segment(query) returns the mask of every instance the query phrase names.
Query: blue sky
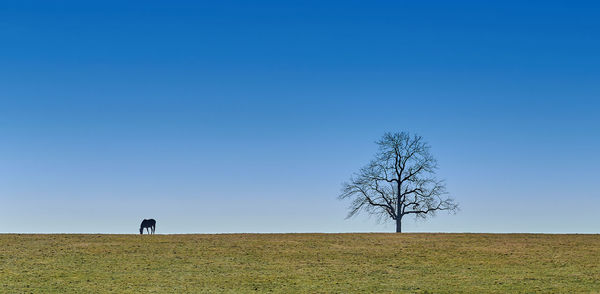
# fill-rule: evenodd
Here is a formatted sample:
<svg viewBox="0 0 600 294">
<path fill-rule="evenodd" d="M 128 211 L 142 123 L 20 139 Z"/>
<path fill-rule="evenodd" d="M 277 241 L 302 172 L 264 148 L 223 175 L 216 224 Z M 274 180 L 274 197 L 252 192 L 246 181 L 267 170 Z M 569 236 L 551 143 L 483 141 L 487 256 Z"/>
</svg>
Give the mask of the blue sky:
<svg viewBox="0 0 600 294">
<path fill-rule="evenodd" d="M 376 149 L 374 142 L 386 131 L 410 131 L 424 136 L 440 164 L 439 176 L 447 180 L 448 189 L 462 207 L 457 215 L 442 214 L 428 221 L 406 221 L 404 231 L 598 233 L 600 197 L 596 182 L 600 173 L 600 83 L 599 7 L 591 2 L 557 1 L 499 1 L 494 3 L 447 1 L 313 1 L 190 2 L 120 1 L 7 1 L 0 6 L 0 232 L 77 232 L 136 233 L 142 218 L 157 218 L 157 233 L 226 232 L 333 232 L 394 231 L 394 224 L 380 223 L 364 215 L 345 221 L 347 203 L 336 200 L 342 182 L 370 160 Z"/>
</svg>

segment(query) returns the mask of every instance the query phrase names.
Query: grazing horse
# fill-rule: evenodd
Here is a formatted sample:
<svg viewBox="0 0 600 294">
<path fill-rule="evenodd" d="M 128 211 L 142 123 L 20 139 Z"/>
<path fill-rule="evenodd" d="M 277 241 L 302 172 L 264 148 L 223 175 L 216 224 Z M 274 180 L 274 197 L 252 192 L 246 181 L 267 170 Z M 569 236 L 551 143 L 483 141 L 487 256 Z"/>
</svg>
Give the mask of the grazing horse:
<svg viewBox="0 0 600 294">
<path fill-rule="evenodd" d="M 144 219 L 141 224 L 140 227 L 139 232 L 140 230 L 140 234 L 143 234 L 143 230 L 145 227 L 148 233 L 149 234 L 154 234 L 155 230 L 156 222 L 154 219 Z M 149 229 L 150 227 L 151 231 Z"/>
</svg>

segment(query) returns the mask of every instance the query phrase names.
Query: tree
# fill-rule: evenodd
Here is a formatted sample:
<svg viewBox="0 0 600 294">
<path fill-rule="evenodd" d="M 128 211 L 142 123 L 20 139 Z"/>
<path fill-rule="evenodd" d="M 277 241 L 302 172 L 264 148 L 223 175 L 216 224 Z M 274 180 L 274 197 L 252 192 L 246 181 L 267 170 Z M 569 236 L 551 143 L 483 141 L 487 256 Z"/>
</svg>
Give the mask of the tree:
<svg viewBox="0 0 600 294">
<path fill-rule="evenodd" d="M 396 232 L 401 232 L 402 220 L 404 216 L 413 215 L 417 218 L 426 218 L 434 215 L 438 211 L 456 212 L 458 205 L 453 199 L 448 197 L 444 181 L 436 179 L 437 162 L 430 153 L 430 147 L 421 137 L 416 135 L 412 136 L 404 131 L 399 133 L 386 133 L 377 143 L 379 150 L 372 161 L 352 177 L 349 182 L 343 183 L 339 199 L 352 199 L 348 219 L 361 211 L 387 219 L 393 219 L 396 223 Z"/>
</svg>

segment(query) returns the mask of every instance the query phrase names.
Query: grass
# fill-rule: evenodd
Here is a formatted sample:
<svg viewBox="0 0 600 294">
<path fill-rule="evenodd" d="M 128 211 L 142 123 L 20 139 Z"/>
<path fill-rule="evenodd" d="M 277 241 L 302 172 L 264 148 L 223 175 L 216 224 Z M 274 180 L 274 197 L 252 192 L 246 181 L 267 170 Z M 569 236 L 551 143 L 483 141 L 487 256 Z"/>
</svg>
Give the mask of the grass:
<svg viewBox="0 0 600 294">
<path fill-rule="evenodd" d="M 414 293 L 513 293 L 550 292 L 557 293 L 600 292 L 600 235 L 482 234 L 235 234 L 213 235 L 36 235 L 0 234 L 0 293 L 180 293 L 184 292 L 237 293 L 262 292 L 336 293 L 363 292 Z"/>
</svg>

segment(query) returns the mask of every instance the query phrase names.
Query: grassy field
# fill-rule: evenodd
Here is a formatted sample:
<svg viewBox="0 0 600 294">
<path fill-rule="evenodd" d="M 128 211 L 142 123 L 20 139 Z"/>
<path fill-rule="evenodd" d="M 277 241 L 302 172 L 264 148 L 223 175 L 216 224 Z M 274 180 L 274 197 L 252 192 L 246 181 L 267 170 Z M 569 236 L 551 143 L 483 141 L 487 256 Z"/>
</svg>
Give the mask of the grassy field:
<svg viewBox="0 0 600 294">
<path fill-rule="evenodd" d="M 205 235 L 31 235 L 0 234 L 0 293 L 98 293 L 111 292 L 120 293 L 219 292 L 242 293 L 255 292 L 346 293 L 350 292 L 439 293 L 473 292 L 486 293 L 542 292 L 567 293 L 600 291 L 600 235 L 480 234 L 239 234 Z"/>
</svg>

